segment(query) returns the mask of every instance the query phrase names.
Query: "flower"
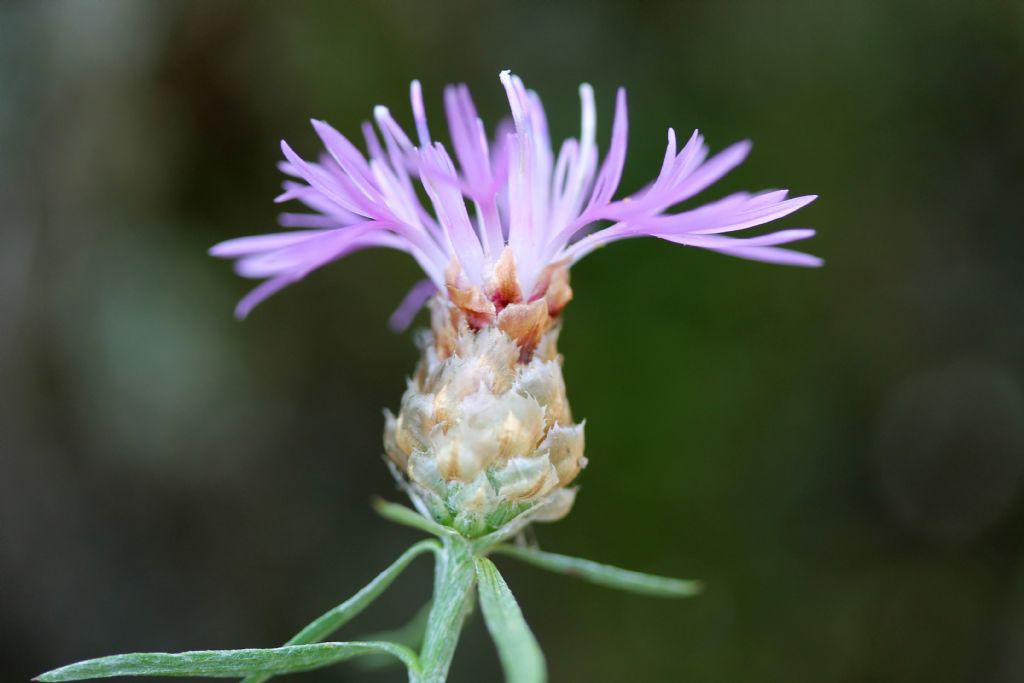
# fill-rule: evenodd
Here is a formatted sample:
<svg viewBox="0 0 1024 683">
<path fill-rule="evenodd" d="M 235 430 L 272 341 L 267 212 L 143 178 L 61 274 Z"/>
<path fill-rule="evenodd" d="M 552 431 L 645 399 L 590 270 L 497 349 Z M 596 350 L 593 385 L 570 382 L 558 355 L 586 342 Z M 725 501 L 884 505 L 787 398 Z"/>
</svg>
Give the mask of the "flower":
<svg viewBox="0 0 1024 683">
<path fill-rule="evenodd" d="M 382 247 L 408 252 L 420 265 L 428 278 L 414 286 L 392 318 L 393 327 L 402 328 L 434 292 L 443 292 L 477 327 L 496 320 L 507 303 L 528 304 L 545 296 L 553 280 L 562 291 L 552 296 L 553 317 L 567 300 L 567 278 L 560 272 L 597 248 L 617 240 L 647 236 L 744 258 L 787 265 L 819 266 L 821 259 L 779 246 L 813 236 L 812 228 L 789 229 L 743 239 L 725 235 L 784 217 L 816 199 L 813 195 L 788 198 L 787 190 L 732 194 L 699 207 L 674 212 L 670 210 L 697 195 L 745 160 L 751 143 L 741 141 L 710 157 L 702 135 L 695 131 L 678 151 L 675 131 L 670 129 L 663 163 L 655 181 L 634 194 L 614 200 L 625 163 L 627 124 L 625 90 L 618 90 L 610 145 L 603 163 L 597 158 L 595 97 L 590 85 L 581 85 L 581 137 L 567 139 L 554 155 L 541 100 L 506 70 L 499 75 L 511 105 L 512 123 L 502 122 L 491 142 L 465 85 L 446 87 L 443 97 L 455 161 L 444 145 L 431 137 L 418 80 L 410 88 L 417 143 L 413 142 L 383 105 L 374 109 L 377 130 L 368 122 L 362 125 L 368 156 L 325 121 L 311 122 L 326 150 L 315 163 L 301 159 L 284 140 L 282 171 L 290 177 L 277 201 L 298 200 L 314 212 L 281 214 L 280 223 L 290 231 L 228 240 L 209 250 L 216 257 L 237 259 L 235 269 L 241 276 L 265 280 L 239 302 L 235 313 L 242 318 L 266 298 L 322 266 L 363 248 Z M 417 195 L 417 183 L 429 199 L 430 211 Z"/>
<path fill-rule="evenodd" d="M 653 183 L 624 199 L 614 200 L 624 166 L 627 126 L 624 90 L 619 89 L 608 154 L 600 164 L 595 140 L 596 118 L 593 91 L 581 85 L 582 117 L 580 138 L 564 141 L 556 157 L 550 144 L 544 112 L 538 96 L 507 71 L 500 76 L 510 103 L 513 123 L 502 123 L 490 142 L 465 85 L 446 88 L 444 98 L 450 136 L 458 165 L 429 132 L 419 82 L 412 82 L 411 96 L 417 141 L 415 145 L 383 106 L 374 110 L 377 127 L 363 125 L 368 158 L 328 123 L 312 121 L 327 150 L 316 163 L 303 160 L 283 141 L 283 171 L 291 177 L 279 201 L 297 199 L 315 212 L 281 216 L 288 232 L 229 240 L 212 248 L 212 255 L 235 259 L 238 274 L 266 280 L 238 303 L 237 314 L 244 317 L 259 302 L 314 270 L 361 248 L 386 247 L 410 253 L 428 277 L 414 287 L 392 317 L 393 327 L 404 327 L 429 298 L 432 330 L 421 335 L 422 357 L 395 416 L 386 412 L 385 451 L 419 512 L 470 537 L 511 534 L 529 521 L 552 521 L 569 512 L 576 492 L 568 487 L 585 465 L 583 424 L 573 422 L 556 345 L 562 310 L 572 297 L 568 267 L 596 248 L 618 240 L 646 235 L 755 260 L 802 266 L 821 265 L 818 258 L 779 247 L 814 235 L 813 229 L 792 229 L 744 239 L 724 235 L 784 217 L 811 202 L 814 196 L 787 198 L 787 192 L 737 193 L 699 207 L 671 213 L 671 209 L 697 195 L 743 161 L 750 143 L 740 142 L 709 158 L 702 136 L 695 131 L 679 151 L 671 128 L 662 168 Z M 419 199 L 416 182 L 429 199 L 431 211 Z"/>
<path fill-rule="evenodd" d="M 582 119 L 580 139 L 568 139 L 554 156 L 540 98 L 506 70 L 499 75 L 510 102 L 513 124 L 501 123 L 491 144 L 465 85 L 446 88 L 444 100 L 457 166 L 442 143 L 431 140 L 419 83 L 412 82 L 411 97 L 418 144 L 414 144 L 383 106 L 374 110 L 379 133 L 368 122 L 363 126 L 368 158 L 340 133 L 322 121 L 312 121 L 327 150 L 316 163 L 303 160 L 283 141 L 283 171 L 291 177 L 278 201 L 297 199 L 315 212 L 280 216 L 289 232 L 230 240 L 212 247 L 211 255 L 237 259 L 237 273 L 265 281 L 240 301 L 235 313 L 242 318 L 258 303 L 321 266 L 362 248 L 385 247 L 410 253 L 428 277 L 414 287 L 391 320 L 402 328 L 428 299 L 432 328 L 420 334 L 421 358 L 403 396 L 398 416 L 385 411 L 384 447 L 397 479 L 419 513 L 448 529 L 410 519 L 408 510 L 387 502 L 377 506 L 383 516 L 436 534 L 441 539 L 418 542 L 353 598 L 311 623 L 280 649 L 118 655 L 74 664 L 40 675 L 43 681 L 161 672 L 223 675 L 227 672 L 262 681 L 274 674 L 316 668 L 357 653 L 386 652 L 405 662 L 411 681 L 445 681 L 463 624 L 477 594 L 509 680 L 545 680 L 544 659 L 507 585 L 486 555 L 501 551 L 545 568 L 642 594 L 681 597 L 698 593 L 700 584 L 626 571 L 584 560 L 503 544 L 530 523 L 558 520 L 570 511 L 577 491 L 569 487 L 584 466 L 584 424 L 573 422 L 557 347 L 561 311 L 572 297 L 567 269 L 592 250 L 617 240 L 646 235 L 754 260 L 817 267 L 821 259 L 779 247 L 815 234 L 811 229 L 790 229 L 746 239 L 722 236 L 783 217 L 814 200 L 813 195 L 787 199 L 787 192 L 736 193 L 698 208 L 669 212 L 715 182 L 744 159 L 751 145 L 742 141 L 712 157 L 697 131 L 679 151 L 671 128 L 662 168 L 650 186 L 614 201 L 624 165 L 627 127 L 624 90 L 618 92 L 610 147 L 604 162 L 598 162 L 593 91 L 581 85 Z M 362 610 L 417 554 L 435 553 L 434 595 L 420 654 L 388 641 L 308 644 Z M 430 200 L 431 212 L 421 202 L 414 180 Z"/>
</svg>

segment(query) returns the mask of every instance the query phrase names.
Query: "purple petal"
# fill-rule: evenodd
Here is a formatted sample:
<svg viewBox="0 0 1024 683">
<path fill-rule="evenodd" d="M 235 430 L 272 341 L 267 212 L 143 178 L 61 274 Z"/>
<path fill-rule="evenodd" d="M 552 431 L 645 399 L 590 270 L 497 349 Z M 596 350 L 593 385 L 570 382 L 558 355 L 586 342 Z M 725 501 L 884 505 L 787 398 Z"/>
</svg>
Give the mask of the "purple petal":
<svg viewBox="0 0 1024 683">
<path fill-rule="evenodd" d="M 477 204 L 479 232 L 485 254 L 499 253 L 504 241 L 497 204 L 498 184 L 494 181 L 490 160 L 486 133 L 483 123 L 479 118 L 468 89 L 465 85 L 446 87 L 444 94 L 445 109 L 454 148 L 461 170 L 460 183 L 463 188 L 463 193 Z"/>
<path fill-rule="evenodd" d="M 625 89 L 620 88 L 617 93 L 615 114 L 611 141 L 606 159 L 600 170 L 588 208 L 606 204 L 616 192 L 624 168 L 628 131 L 628 120 Z"/>
<path fill-rule="evenodd" d="M 347 226 L 351 224 L 349 221 L 340 220 L 333 215 L 329 215 L 305 213 L 292 213 L 288 212 L 279 214 L 278 219 L 278 223 L 281 227 L 292 228 L 306 228 L 333 229 Z"/>
<path fill-rule="evenodd" d="M 666 179 L 666 185 L 671 186 L 688 176 L 705 161 L 710 149 L 704 143 L 704 138 L 698 130 L 694 130 L 689 140 L 674 160 L 671 172 Z"/>
<path fill-rule="evenodd" d="M 481 244 L 470 221 L 463 196 L 455 184 L 451 181 L 455 175 L 454 166 L 441 144 L 437 142 L 434 146 L 420 150 L 425 162 L 423 166 L 425 172 L 422 179 L 426 191 L 432 202 L 440 223 L 444 230 L 453 253 L 457 256 L 462 267 L 468 276 L 477 285 L 483 284 L 483 253 Z M 442 182 L 445 177 L 450 182 Z"/>
<path fill-rule="evenodd" d="M 545 252 L 545 259 L 550 259 L 553 254 L 564 245 L 563 233 L 570 223 L 578 217 L 587 199 L 587 191 L 594 177 L 597 164 L 597 150 L 595 141 L 596 119 L 593 90 L 589 85 L 583 83 L 580 87 L 581 109 L 581 131 L 579 142 L 571 138 L 566 140 L 558 161 L 566 166 L 564 186 L 557 180 L 558 172 L 556 167 L 555 197 L 552 212 L 549 218 L 552 233 Z"/>
<path fill-rule="evenodd" d="M 637 221 L 637 225 L 650 234 L 677 234 L 682 233 L 711 234 L 745 229 L 776 220 L 792 213 L 809 204 L 817 196 L 811 195 L 768 204 L 753 197 L 739 203 L 732 197 L 688 211 L 672 215 L 665 215 Z M 755 208 L 749 208 L 752 203 Z"/>
<path fill-rule="evenodd" d="M 602 235 L 606 237 L 622 235 L 644 235 L 663 234 L 694 231 L 702 228 L 715 227 L 729 222 L 737 215 L 741 213 L 751 197 L 747 192 L 736 193 L 702 206 L 675 214 L 650 215 L 650 208 L 642 200 L 635 202 L 616 202 L 601 213 L 603 218 L 620 222 L 615 226 L 589 235 L 586 239 L 595 239 Z"/>
<path fill-rule="evenodd" d="M 395 332 L 401 332 L 407 329 L 415 316 L 433 294 L 438 291 L 437 285 L 428 279 L 419 281 L 411 288 L 397 308 L 390 317 L 388 323 L 390 329 Z"/>
<path fill-rule="evenodd" d="M 709 234 L 734 231 L 745 229 L 773 221 L 793 213 L 814 201 L 818 197 L 814 195 L 807 195 L 752 209 L 748 209 L 732 217 L 732 222 L 722 226 L 690 231 L 696 234 Z"/>
<path fill-rule="evenodd" d="M 374 160 L 385 161 L 387 157 L 385 155 L 373 126 L 370 122 L 364 121 L 361 128 L 370 158 Z"/>
<path fill-rule="evenodd" d="M 661 168 L 654 182 L 651 187 L 651 192 L 657 191 L 660 185 L 666 183 L 674 166 L 676 159 L 676 137 L 674 129 L 670 127 L 667 133 L 668 140 Z M 691 141 L 696 137 L 698 131 L 694 131 Z"/>
<path fill-rule="evenodd" d="M 321 169 L 301 159 L 283 139 L 281 145 L 282 152 L 308 183 L 325 197 L 350 212 L 372 218 L 373 211 L 369 209 L 369 204 L 354 186 L 346 187 L 343 180 L 329 175 Z"/>
<path fill-rule="evenodd" d="M 247 256 L 236 262 L 235 269 L 240 276 L 257 278 L 270 277 L 289 271 L 301 271 L 305 273 L 330 261 L 348 254 L 353 250 L 373 246 L 382 246 L 408 252 L 408 244 L 398 236 L 386 232 L 377 224 L 365 223 L 361 225 L 327 231 L 299 242 Z"/>
<path fill-rule="evenodd" d="M 824 264 L 824 260 L 815 256 L 782 248 L 770 247 L 753 247 L 749 248 L 725 249 L 713 250 L 723 254 L 745 259 L 780 265 L 786 265 L 804 267 L 819 267 Z"/>
<path fill-rule="evenodd" d="M 321 230 L 308 230 L 243 237 L 228 240 L 218 243 L 208 250 L 209 255 L 219 258 L 233 258 L 293 245 L 323 234 Z"/>
<path fill-rule="evenodd" d="M 445 108 L 454 149 L 461 168 L 467 179 L 467 184 L 472 186 L 478 183 L 485 187 L 489 187 L 491 183 L 491 171 L 489 166 L 486 136 L 479 136 L 478 117 L 468 90 L 464 85 L 445 87 L 444 96 Z"/>
<path fill-rule="evenodd" d="M 500 73 L 501 82 L 506 91 L 515 126 L 515 134 L 510 138 L 509 153 L 508 204 L 509 214 L 508 243 L 513 251 L 518 269 L 522 272 L 529 248 L 535 244 L 534 231 L 534 198 L 535 178 L 533 129 L 530 124 L 528 96 L 520 81 L 507 70 Z"/>
<path fill-rule="evenodd" d="M 403 130 L 392 117 L 387 107 L 378 105 L 374 109 L 374 117 L 384 137 L 386 142 L 390 139 L 395 145 L 398 150 L 404 155 L 412 157 L 415 148 L 410 139 Z"/>
<path fill-rule="evenodd" d="M 696 235 L 660 236 L 664 239 L 671 241 L 698 247 L 713 249 L 726 249 L 771 246 L 775 246 L 801 240 L 807 239 L 815 235 L 815 230 L 806 228 L 783 230 L 768 234 L 747 238 L 733 238 L 714 235 Z"/>
<path fill-rule="evenodd" d="M 749 141 L 742 141 L 732 145 L 702 164 L 673 188 L 669 193 L 666 207 L 680 203 L 698 194 L 721 178 L 744 161 L 752 146 Z"/>
<path fill-rule="evenodd" d="M 353 230 L 347 229 L 348 235 L 336 235 L 336 237 L 352 237 L 348 239 L 339 239 L 329 245 L 324 244 L 316 251 L 304 255 L 292 254 L 293 258 L 289 268 L 265 281 L 250 292 L 240 301 L 235 310 L 235 315 L 240 319 L 245 318 L 254 307 L 285 287 L 300 280 L 313 271 L 334 260 L 339 259 L 355 251 L 370 247 L 387 246 L 394 248 L 399 244 L 392 235 L 389 241 L 387 234 L 353 235 Z M 287 258 L 279 258 L 278 264 L 283 267 L 288 266 Z M 307 255 L 308 259 L 299 258 Z M 364 228 L 370 229 L 371 225 Z"/>
<path fill-rule="evenodd" d="M 365 218 L 341 207 L 314 188 L 300 183 L 285 182 L 286 192 L 279 196 L 275 201 L 297 200 L 313 210 L 336 218 L 340 223 L 351 224 L 365 220 Z"/>
<path fill-rule="evenodd" d="M 379 194 L 374 184 L 372 173 L 365 159 L 356 147 L 343 135 L 324 121 L 313 119 L 311 123 L 333 159 L 344 173 L 364 196 L 372 200 L 379 200 Z"/>
<path fill-rule="evenodd" d="M 784 265 L 808 267 L 817 267 L 823 265 L 823 260 L 818 257 L 786 249 L 782 249 L 775 246 L 809 238 L 815 234 L 814 229 L 790 229 L 755 237 L 743 239 L 725 237 L 714 235 L 685 235 L 662 237 L 667 240 L 690 246 L 713 250 L 724 254 L 746 259 Z"/>
<path fill-rule="evenodd" d="M 423 100 L 421 84 L 418 80 L 413 80 L 410 86 L 410 96 L 415 125 L 421 147 L 425 147 L 430 146 L 431 142 Z"/>
<path fill-rule="evenodd" d="M 290 275 L 284 275 L 265 281 L 252 290 L 240 300 L 235 309 L 235 317 L 240 320 L 246 318 L 254 307 L 293 282 L 294 278 Z"/>
</svg>

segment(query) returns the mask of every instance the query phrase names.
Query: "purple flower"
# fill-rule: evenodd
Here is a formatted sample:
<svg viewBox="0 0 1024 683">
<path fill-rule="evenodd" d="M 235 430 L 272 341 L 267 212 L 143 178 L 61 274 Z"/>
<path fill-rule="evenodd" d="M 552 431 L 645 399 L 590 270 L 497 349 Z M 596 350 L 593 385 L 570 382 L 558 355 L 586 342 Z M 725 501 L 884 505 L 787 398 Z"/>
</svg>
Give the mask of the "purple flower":
<svg viewBox="0 0 1024 683">
<path fill-rule="evenodd" d="M 362 126 L 368 157 L 339 132 L 321 120 L 311 122 L 326 148 L 317 162 L 303 160 L 283 140 L 281 170 L 290 177 L 277 201 L 298 200 L 313 212 L 281 214 L 280 222 L 287 232 L 227 240 L 210 249 L 212 256 L 236 259 L 235 269 L 241 276 L 265 280 L 238 303 L 236 314 L 243 318 L 261 301 L 316 269 L 362 248 L 385 247 L 407 252 L 419 263 L 428 278 L 415 286 L 392 318 L 393 326 L 403 327 L 433 292 L 456 289 L 491 293 L 503 256 L 510 261 L 513 284 L 528 302 L 541 296 L 552 265 L 571 265 L 598 247 L 622 239 L 647 236 L 754 260 L 790 265 L 819 266 L 822 259 L 779 246 L 813 236 L 812 228 L 789 229 L 747 238 L 724 236 L 784 217 L 816 199 L 813 195 L 788 198 L 786 190 L 757 193 L 736 193 L 698 207 L 671 213 L 671 209 L 702 192 L 743 161 L 751 145 L 741 141 L 710 157 L 702 135 L 695 131 L 680 149 L 671 128 L 661 169 L 653 183 L 626 198 L 614 199 L 624 167 L 628 124 L 624 89 L 618 91 L 610 146 L 600 164 L 595 136 L 596 114 L 592 87 L 581 85 L 581 138 L 564 140 L 556 156 L 549 138 L 545 114 L 538 95 L 526 89 L 519 78 L 506 71 L 499 75 L 511 105 L 512 123 L 503 120 L 491 141 L 464 84 L 445 88 L 444 102 L 454 160 L 445 145 L 430 136 L 419 81 L 410 85 L 416 142 L 412 141 L 383 105 L 375 108 L 376 129 L 368 122 Z M 429 208 L 417 196 L 418 183 L 429 199 Z"/>
</svg>

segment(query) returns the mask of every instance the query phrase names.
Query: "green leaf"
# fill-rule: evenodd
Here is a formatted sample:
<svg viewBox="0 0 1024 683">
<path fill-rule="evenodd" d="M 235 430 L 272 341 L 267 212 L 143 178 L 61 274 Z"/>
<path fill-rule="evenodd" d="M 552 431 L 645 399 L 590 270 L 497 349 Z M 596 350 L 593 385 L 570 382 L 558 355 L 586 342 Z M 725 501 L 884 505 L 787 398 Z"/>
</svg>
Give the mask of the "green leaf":
<svg viewBox="0 0 1024 683">
<path fill-rule="evenodd" d="M 371 503 L 378 514 L 392 522 L 417 529 L 438 536 L 458 537 L 460 535 L 455 530 L 441 525 L 421 515 L 415 511 L 403 505 L 389 502 L 376 497 Z"/>
<path fill-rule="evenodd" d="M 543 683 L 546 679 L 546 667 L 543 655 L 535 638 L 530 630 L 514 597 L 493 563 L 486 558 L 476 557 L 475 561 L 481 606 L 487 627 L 497 647 L 507 683 Z"/>
<path fill-rule="evenodd" d="M 580 578 L 596 584 L 640 594 L 659 597 L 688 597 L 701 593 L 702 587 L 700 582 L 651 575 L 600 564 L 589 560 L 556 554 L 533 549 L 504 544 L 493 547 L 493 552 L 510 556 L 547 570 Z"/>
<path fill-rule="evenodd" d="M 392 564 L 352 597 L 327 612 L 309 624 L 287 642 L 285 646 L 315 643 L 321 641 L 360 613 L 395 580 L 400 573 L 418 556 L 429 551 L 436 553 L 440 551 L 440 545 L 433 538 L 419 542 L 412 546 Z M 263 683 L 272 677 L 272 673 L 265 672 L 247 676 L 242 683 Z M 383 638 L 379 640 L 390 640 Z"/>
<path fill-rule="evenodd" d="M 275 674 L 282 674 L 306 671 L 330 665 L 358 655 L 383 652 L 397 657 L 412 671 L 418 670 L 417 656 L 406 647 L 387 642 L 338 642 L 265 649 L 216 650 L 176 653 L 141 653 L 118 655 L 84 661 L 47 672 L 35 679 L 44 683 L 121 676 L 178 676 L 237 677 L 261 672 Z"/>
</svg>

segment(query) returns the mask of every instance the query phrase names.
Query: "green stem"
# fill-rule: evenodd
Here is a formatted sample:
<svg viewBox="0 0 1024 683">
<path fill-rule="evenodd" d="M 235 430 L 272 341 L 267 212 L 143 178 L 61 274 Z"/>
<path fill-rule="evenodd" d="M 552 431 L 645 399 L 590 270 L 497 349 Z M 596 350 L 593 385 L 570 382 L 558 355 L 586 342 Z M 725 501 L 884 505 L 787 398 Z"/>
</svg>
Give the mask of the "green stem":
<svg viewBox="0 0 1024 683">
<path fill-rule="evenodd" d="M 476 576 L 472 548 L 468 542 L 460 538 L 447 537 L 442 539 L 443 549 L 437 554 L 433 603 L 428 619 L 426 635 L 420 657 L 420 671 L 410 673 L 410 683 L 443 683 L 446 679 L 464 622 L 472 609 Z"/>
</svg>

